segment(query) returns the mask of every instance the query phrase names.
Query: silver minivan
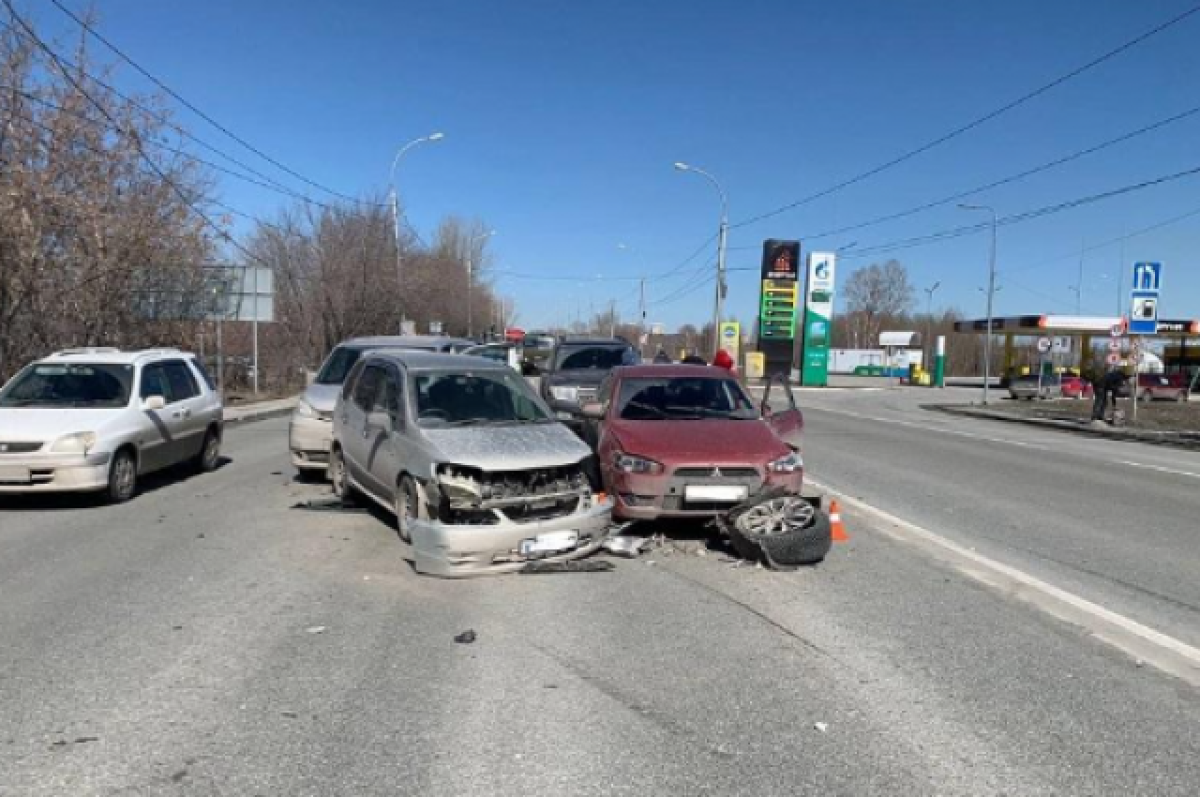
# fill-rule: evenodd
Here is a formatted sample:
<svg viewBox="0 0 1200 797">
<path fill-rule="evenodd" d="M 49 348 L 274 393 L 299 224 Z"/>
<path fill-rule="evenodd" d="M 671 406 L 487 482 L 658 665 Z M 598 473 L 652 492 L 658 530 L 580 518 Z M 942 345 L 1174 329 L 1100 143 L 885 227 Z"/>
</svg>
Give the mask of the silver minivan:
<svg viewBox="0 0 1200 797">
<path fill-rule="evenodd" d="M 395 514 L 402 539 L 411 543 L 417 571 L 446 577 L 519 570 L 532 560 L 570 560 L 591 554 L 602 544 L 610 529 L 611 502 L 592 491 L 586 467 L 591 451 L 576 435 L 558 421 L 524 379 L 505 364 L 476 357 L 390 350 L 369 352 L 354 366 L 340 393 L 334 410 L 330 473 L 334 491 L 345 500 L 361 494 Z"/>
</svg>

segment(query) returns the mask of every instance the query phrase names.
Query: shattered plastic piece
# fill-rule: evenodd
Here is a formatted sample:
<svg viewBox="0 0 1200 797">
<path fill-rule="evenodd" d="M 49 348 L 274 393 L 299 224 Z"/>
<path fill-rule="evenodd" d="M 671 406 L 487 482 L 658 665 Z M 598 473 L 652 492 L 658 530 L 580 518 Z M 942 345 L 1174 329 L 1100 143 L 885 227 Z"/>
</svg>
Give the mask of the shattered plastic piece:
<svg viewBox="0 0 1200 797">
<path fill-rule="evenodd" d="M 606 539 L 602 546 L 604 550 L 616 556 L 633 559 L 637 557 L 642 551 L 643 546 L 648 542 L 647 538 L 624 535 L 610 537 Z"/>
<path fill-rule="evenodd" d="M 823 722 L 816 722 L 813 727 L 818 731 L 825 734 L 828 730 L 828 724 Z"/>
<path fill-rule="evenodd" d="M 352 513 L 367 513 L 366 507 L 334 497 L 322 497 L 299 502 L 293 505 L 293 509 L 303 509 L 313 511 L 338 511 Z"/>
<path fill-rule="evenodd" d="M 608 572 L 615 569 L 615 565 L 611 561 L 590 559 L 554 561 L 540 561 L 528 562 L 518 573 L 525 574 L 565 573 L 580 572 Z"/>
<path fill-rule="evenodd" d="M 469 629 L 453 637 L 455 642 L 461 644 L 470 644 L 476 641 L 477 635 L 473 629 Z"/>
<path fill-rule="evenodd" d="M 306 632 L 310 634 L 322 634 L 327 630 L 327 626 L 314 626 L 306 628 Z"/>
</svg>

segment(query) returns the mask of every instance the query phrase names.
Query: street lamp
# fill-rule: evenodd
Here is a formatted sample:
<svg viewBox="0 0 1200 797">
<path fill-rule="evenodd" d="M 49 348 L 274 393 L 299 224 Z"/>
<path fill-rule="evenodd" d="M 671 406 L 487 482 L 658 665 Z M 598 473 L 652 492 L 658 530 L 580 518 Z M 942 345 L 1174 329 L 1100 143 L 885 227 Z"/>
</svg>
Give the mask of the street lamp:
<svg viewBox="0 0 1200 797">
<path fill-rule="evenodd" d="M 932 286 L 924 289 L 927 294 L 927 313 L 926 336 L 926 342 L 930 347 L 926 356 L 928 359 L 925 364 L 928 369 L 929 362 L 932 358 L 931 334 L 932 324 L 932 307 L 933 295 L 940 286 L 940 281 L 936 281 Z"/>
<path fill-rule="evenodd" d="M 473 340 L 473 252 L 475 244 L 496 234 L 494 229 L 476 236 L 469 241 L 467 249 L 467 274 L 468 278 L 467 291 L 468 333 L 467 337 Z"/>
<path fill-rule="evenodd" d="M 674 168 L 679 171 L 696 173 L 707 179 L 717 191 L 721 200 L 721 214 L 718 238 L 717 272 L 713 326 L 713 355 L 715 356 L 720 346 L 720 329 L 723 301 L 725 290 L 725 262 L 726 242 L 728 227 L 728 204 L 725 192 L 720 184 L 713 175 L 704 170 L 682 162 L 674 162 Z"/>
<path fill-rule="evenodd" d="M 403 255 L 401 241 L 401 220 L 396 179 L 396 170 L 401 159 L 407 151 L 423 143 L 441 141 L 445 135 L 441 132 L 435 132 L 429 135 L 412 140 L 398 150 L 392 162 L 390 173 L 390 201 L 393 219 L 396 254 L 397 283 L 398 293 L 402 291 L 403 263 Z M 401 323 L 401 333 L 403 333 L 404 318 L 402 314 Z"/>
<path fill-rule="evenodd" d="M 987 314 L 985 348 L 983 404 L 987 405 L 989 401 L 989 393 L 991 354 L 993 322 L 993 302 L 995 290 L 995 282 L 998 220 L 996 211 L 993 207 L 986 205 L 959 204 L 958 208 L 966 210 L 990 212 L 992 217 L 988 283 L 987 290 Z"/>
</svg>

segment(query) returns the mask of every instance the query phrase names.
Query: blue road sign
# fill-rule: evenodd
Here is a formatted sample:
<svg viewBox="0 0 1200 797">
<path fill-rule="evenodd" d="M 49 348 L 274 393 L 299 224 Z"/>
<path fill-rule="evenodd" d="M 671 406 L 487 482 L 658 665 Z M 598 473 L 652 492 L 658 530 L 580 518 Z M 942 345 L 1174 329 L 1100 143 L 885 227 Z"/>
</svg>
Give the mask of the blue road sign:
<svg viewBox="0 0 1200 797">
<path fill-rule="evenodd" d="M 1161 289 L 1162 264 L 1155 262 L 1140 262 L 1133 265 L 1133 282 L 1130 297 L 1128 332 L 1132 335 L 1153 335 L 1157 333 L 1158 307 Z"/>
</svg>

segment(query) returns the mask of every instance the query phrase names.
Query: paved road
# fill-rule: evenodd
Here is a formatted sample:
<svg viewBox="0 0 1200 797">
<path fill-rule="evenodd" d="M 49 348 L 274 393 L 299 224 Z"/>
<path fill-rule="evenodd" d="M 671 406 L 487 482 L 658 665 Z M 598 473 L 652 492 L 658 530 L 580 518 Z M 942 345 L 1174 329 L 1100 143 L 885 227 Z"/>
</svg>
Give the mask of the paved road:
<svg viewBox="0 0 1200 797">
<path fill-rule="evenodd" d="M 521 576 L 453 583 L 416 577 L 387 519 L 373 514 L 327 514 L 290 508 L 320 489 L 292 482 L 282 420 L 233 427 L 226 442 L 230 463 L 212 475 L 158 483 L 129 505 L 112 508 L 9 501 L 0 511 L 0 795 L 254 795 L 901 794 L 924 795 L 1193 794 L 1200 779 L 1200 704 L 1194 691 L 1065 625 L 991 591 L 873 530 L 866 518 L 848 513 L 854 538 L 821 567 L 787 574 L 734 566 L 687 539 L 605 574 Z M 831 479 L 847 479 L 830 454 L 839 416 L 814 410 L 809 415 L 814 465 Z M 842 443 L 864 458 L 889 442 L 889 429 L 863 425 Z M 470 627 L 479 634 L 473 645 L 454 644 L 452 636 Z"/>
</svg>

